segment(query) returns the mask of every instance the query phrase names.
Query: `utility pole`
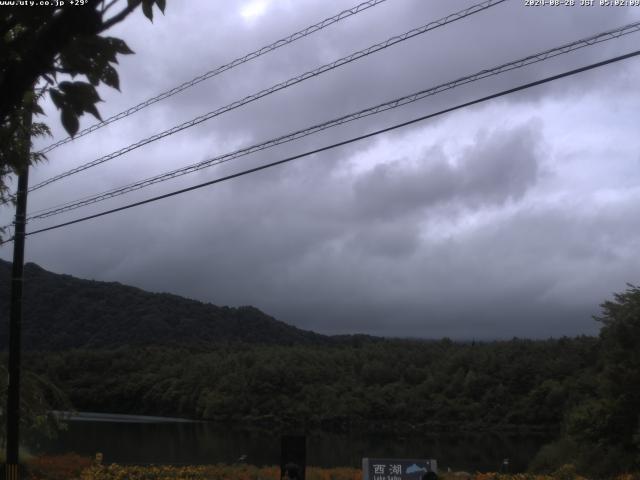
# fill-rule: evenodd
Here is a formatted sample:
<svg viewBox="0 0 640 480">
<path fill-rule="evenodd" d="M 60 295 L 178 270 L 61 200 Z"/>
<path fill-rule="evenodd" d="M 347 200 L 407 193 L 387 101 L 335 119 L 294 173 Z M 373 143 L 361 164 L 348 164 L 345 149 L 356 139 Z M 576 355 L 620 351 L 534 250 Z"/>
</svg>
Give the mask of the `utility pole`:
<svg viewBox="0 0 640 480">
<path fill-rule="evenodd" d="M 7 398 L 6 455 L 5 480 L 18 480 L 22 477 L 19 461 L 20 390 L 21 333 L 25 232 L 30 147 L 31 139 L 32 109 L 30 104 L 24 104 L 24 111 L 24 163 L 23 170 L 19 172 L 16 199 L 16 209 L 14 227 L 14 245 L 12 270 L 9 337 L 8 392 Z"/>
</svg>

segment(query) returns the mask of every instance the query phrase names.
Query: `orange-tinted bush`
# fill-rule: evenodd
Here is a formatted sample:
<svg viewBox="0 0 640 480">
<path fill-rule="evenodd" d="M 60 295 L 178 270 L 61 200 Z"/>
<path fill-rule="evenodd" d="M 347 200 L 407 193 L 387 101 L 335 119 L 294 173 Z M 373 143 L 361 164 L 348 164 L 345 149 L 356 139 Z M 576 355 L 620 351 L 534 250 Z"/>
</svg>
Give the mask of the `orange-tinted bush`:
<svg viewBox="0 0 640 480">
<path fill-rule="evenodd" d="M 80 478 L 82 471 L 90 467 L 93 463 L 92 459 L 73 453 L 59 455 L 44 455 L 35 457 L 28 462 L 27 467 L 29 480 L 71 480 Z"/>
</svg>

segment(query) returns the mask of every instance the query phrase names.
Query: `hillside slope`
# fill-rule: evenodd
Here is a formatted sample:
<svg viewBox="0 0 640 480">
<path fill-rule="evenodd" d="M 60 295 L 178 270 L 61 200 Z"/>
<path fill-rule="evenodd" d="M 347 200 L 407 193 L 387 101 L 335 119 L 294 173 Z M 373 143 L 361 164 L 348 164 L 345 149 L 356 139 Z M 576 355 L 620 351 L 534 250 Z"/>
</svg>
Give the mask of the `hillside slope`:
<svg viewBox="0 0 640 480">
<path fill-rule="evenodd" d="M 52 273 L 31 262 L 25 265 L 23 345 L 26 350 L 61 350 L 73 348 L 108 348 L 126 345 L 185 345 L 204 346 L 214 343 L 242 343 L 277 345 L 317 345 L 331 342 L 329 337 L 299 329 L 277 320 L 250 306 L 237 308 L 221 307 L 165 293 L 153 293 L 121 284 L 79 279 L 71 276 Z M 6 349 L 7 343 L 11 263 L 0 261 L 0 350 Z"/>
</svg>

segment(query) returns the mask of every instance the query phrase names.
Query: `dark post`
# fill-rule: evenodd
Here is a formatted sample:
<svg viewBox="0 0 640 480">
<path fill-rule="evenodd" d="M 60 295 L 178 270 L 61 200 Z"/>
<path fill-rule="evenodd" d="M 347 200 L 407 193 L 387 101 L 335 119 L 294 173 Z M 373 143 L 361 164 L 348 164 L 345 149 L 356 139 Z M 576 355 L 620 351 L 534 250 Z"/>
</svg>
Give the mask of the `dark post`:
<svg viewBox="0 0 640 480">
<path fill-rule="evenodd" d="M 25 226 L 28 183 L 28 166 L 30 150 L 31 112 L 30 105 L 25 105 L 25 133 L 26 137 L 24 170 L 19 174 L 16 196 L 16 210 L 14 226 L 14 243 L 12 273 L 10 313 L 8 379 L 7 413 L 6 464 L 5 479 L 10 480 L 18 480 L 20 476 L 19 455 L 20 392 L 21 327 L 22 315 L 23 271 L 24 260 Z"/>
<path fill-rule="evenodd" d="M 302 435 L 286 435 L 281 437 L 281 479 L 294 480 L 305 480 L 306 474 L 306 436 Z"/>
</svg>

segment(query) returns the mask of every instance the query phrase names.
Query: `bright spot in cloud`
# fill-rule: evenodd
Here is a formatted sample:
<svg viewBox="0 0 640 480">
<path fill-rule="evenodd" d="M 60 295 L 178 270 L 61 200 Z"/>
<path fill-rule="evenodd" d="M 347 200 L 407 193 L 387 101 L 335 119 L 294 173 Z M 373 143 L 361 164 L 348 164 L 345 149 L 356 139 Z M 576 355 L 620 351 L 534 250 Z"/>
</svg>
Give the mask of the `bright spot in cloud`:
<svg viewBox="0 0 640 480">
<path fill-rule="evenodd" d="M 240 12 L 242 16 L 245 20 L 253 20 L 264 14 L 267 8 L 268 4 L 268 0 L 253 0 L 248 3 L 242 8 Z"/>
</svg>

